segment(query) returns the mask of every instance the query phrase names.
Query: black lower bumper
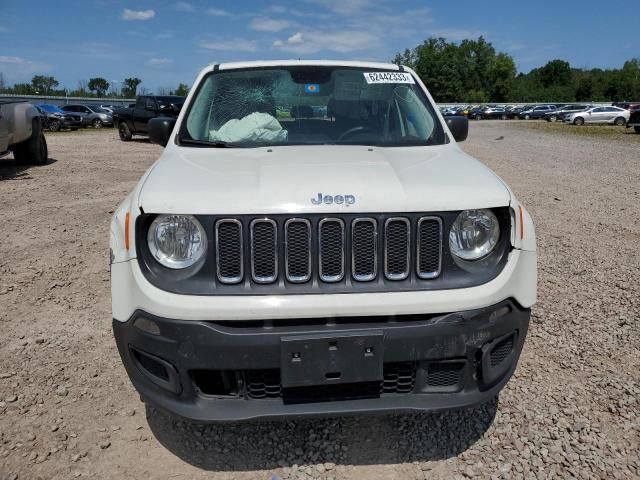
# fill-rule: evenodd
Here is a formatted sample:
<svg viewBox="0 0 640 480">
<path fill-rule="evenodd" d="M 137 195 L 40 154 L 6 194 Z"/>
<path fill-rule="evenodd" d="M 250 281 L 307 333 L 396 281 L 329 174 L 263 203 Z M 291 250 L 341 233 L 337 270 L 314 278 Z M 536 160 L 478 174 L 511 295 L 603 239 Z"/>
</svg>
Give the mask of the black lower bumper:
<svg viewBox="0 0 640 480">
<path fill-rule="evenodd" d="M 417 315 L 390 317 L 363 317 L 234 322 L 183 321 L 160 318 L 138 310 L 128 322 L 113 321 L 113 327 L 118 349 L 132 382 L 145 401 L 183 417 L 202 422 L 233 421 L 262 417 L 345 414 L 382 411 L 440 410 L 470 406 L 493 398 L 510 378 L 516 366 L 528 328 L 530 311 L 509 300 L 483 309 L 437 315 Z"/>
</svg>

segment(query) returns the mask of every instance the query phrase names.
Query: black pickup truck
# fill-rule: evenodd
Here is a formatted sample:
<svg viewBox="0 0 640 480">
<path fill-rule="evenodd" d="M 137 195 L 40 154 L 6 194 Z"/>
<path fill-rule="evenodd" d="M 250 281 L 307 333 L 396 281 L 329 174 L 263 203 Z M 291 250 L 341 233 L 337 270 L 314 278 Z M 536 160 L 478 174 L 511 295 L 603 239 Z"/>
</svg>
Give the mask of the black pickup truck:
<svg viewBox="0 0 640 480">
<path fill-rule="evenodd" d="M 119 136 L 122 141 L 130 141 L 133 135 L 148 135 L 147 123 L 153 118 L 160 117 L 177 117 L 184 102 L 186 97 L 178 96 L 137 96 L 135 107 L 129 108 L 121 108 L 114 112 L 114 122 L 118 128 Z"/>
<path fill-rule="evenodd" d="M 640 108 L 635 108 L 637 109 L 631 110 L 631 114 L 629 119 L 627 123 L 627 128 L 633 127 L 636 133 L 640 134 Z"/>
</svg>

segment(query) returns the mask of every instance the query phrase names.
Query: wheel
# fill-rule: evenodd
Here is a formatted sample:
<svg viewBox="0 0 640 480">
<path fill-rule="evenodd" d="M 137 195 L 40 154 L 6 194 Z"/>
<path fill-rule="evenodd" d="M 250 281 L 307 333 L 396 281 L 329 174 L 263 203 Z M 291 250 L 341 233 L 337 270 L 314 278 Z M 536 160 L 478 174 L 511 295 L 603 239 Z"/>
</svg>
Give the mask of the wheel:
<svg viewBox="0 0 640 480">
<path fill-rule="evenodd" d="M 58 120 L 53 120 L 49 123 L 48 128 L 49 130 L 53 132 L 56 132 L 60 130 L 61 126 L 61 122 Z"/>
<path fill-rule="evenodd" d="M 557 121 L 557 117 L 556 115 L 552 115 L 547 118 L 547 120 L 550 122 L 555 122 Z"/>
<path fill-rule="evenodd" d="M 41 123 L 34 119 L 33 124 L 32 135 L 30 139 L 16 146 L 13 151 L 16 162 L 25 165 L 27 164 L 42 165 L 46 164 L 48 157 L 48 149 L 45 137 L 40 124 Z"/>
<path fill-rule="evenodd" d="M 128 126 L 125 122 L 121 122 L 120 124 L 119 122 L 118 128 L 119 136 L 122 141 L 127 142 L 131 140 L 132 139 L 132 135 L 130 130 Z"/>
<path fill-rule="evenodd" d="M 501 117 L 502 120 L 507 120 L 507 116 L 506 114 L 502 114 Z"/>
<path fill-rule="evenodd" d="M 95 118 L 91 123 L 94 128 L 99 129 L 103 127 L 103 122 L 99 119 Z"/>
<path fill-rule="evenodd" d="M 530 120 L 531 116 L 529 114 L 525 114 L 524 117 L 525 120 Z"/>
<path fill-rule="evenodd" d="M 476 120 L 480 120 L 482 118 L 481 114 L 475 114 L 474 119 Z"/>
<path fill-rule="evenodd" d="M 617 117 L 614 121 L 614 125 L 618 126 L 622 126 L 625 125 L 626 121 L 624 117 Z"/>
<path fill-rule="evenodd" d="M 584 119 L 581 117 L 576 117 L 573 122 L 574 124 L 579 126 L 584 124 Z"/>
<path fill-rule="evenodd" d="M 634 130 L 636 134 L 640 134 L 640 126 L 634 126 Z"/>
</svg>

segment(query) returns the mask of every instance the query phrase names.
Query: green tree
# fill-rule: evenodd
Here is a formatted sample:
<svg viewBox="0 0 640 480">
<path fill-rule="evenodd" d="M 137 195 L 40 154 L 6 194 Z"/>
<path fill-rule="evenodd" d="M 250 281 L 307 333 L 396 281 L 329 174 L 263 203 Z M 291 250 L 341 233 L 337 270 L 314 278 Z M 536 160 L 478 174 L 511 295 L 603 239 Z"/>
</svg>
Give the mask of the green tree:
<svg viewBox="0 0 640 480">
<path fill-rule="evenodd" d="M 105 93 L 108 91 L 110 83 L 105 79 L 101 77 L 89 78 L 88 86 L 89 90 L 93 91 L 99 97 L 104 97 Z"/>
<path fill-rule="evenodd" d="M 125 78 L 123 82 L 122 93 L 123 97 L 132 98 L 136 96 L 138 87 L 142 82 L 142 80 L 138 78 L 134 77 L 132 78 Z"/>
<path fill-rule="evenodd" d="M 544 87 L 559 86 L 566 86 L 571 83 L 572 75 L 570 64 L 568 62 L 557 59 L 549 62 L 539 70 L 538 74 L 541 82 Z"/>
<path fill-rule="evenodd" d="M 493 60 L 488 70 L 489 88 L 491 101 L 500 102 L 504 102 L 510 100 L 516 73 L 516 67 L 512 58 L 508 55 L 504 53 L 499 53 Z"/>
<path fill-rule="evenodd" d="M 52 93 L 53 89 L 59 85 L 59 83 L 54 77 L 50 76 L 35 75 L 31 81 L 31 85 L 33 89 L 36 94 L 48 95 Z"/>
<path fill-rule="evenodd" d="M 189 91 L 189 87 L 185 84 L 181 83 L 180 82 L 174 93 L 176 95 L 181 96 L 185 96 L 187 95 Z"/>
</svg>

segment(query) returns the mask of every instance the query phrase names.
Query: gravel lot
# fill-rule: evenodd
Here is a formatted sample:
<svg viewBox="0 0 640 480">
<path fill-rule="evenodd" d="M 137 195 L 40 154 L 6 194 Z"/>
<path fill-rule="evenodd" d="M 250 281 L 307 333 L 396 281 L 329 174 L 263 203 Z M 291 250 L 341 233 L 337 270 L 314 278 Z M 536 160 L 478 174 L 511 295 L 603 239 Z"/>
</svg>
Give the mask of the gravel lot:
<svg viewBox="0 0 640 480">
<path fill-rule="evenodd" d="M 470 138 L 463 146 L 502 176 L 529 208 L 536 222 L 539 252 L 539 298 L 519 368 L 498 400 L 471 410 L 432 415 L 377 416 L 218 426 L 191 425 L 153 411 L 146 411 L 127 378 L 112 340 L 108 264 L 108 228 L 111 212 L 161 151 L 144 141 L 122 144 L 113 130 L 48 135 L 51 163 L 43 167 L 19 168 L 9 159 L 0 160 L 0 201 L 4 212 L 0 247 L 0 479 L 137 478 L 255 479 L 290 478 L 444 479 L 474 477 L 495 478 L 640 478 L 640 248 L 640 147 L 633 135 L 618 139 L 566 135 L 524 128 L 517 122 L 473 122 Z"/>
</svg>

